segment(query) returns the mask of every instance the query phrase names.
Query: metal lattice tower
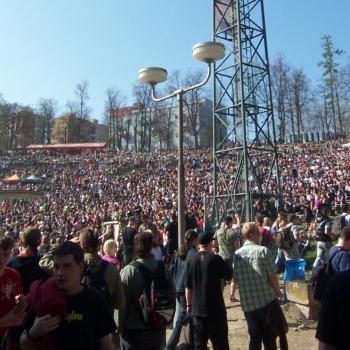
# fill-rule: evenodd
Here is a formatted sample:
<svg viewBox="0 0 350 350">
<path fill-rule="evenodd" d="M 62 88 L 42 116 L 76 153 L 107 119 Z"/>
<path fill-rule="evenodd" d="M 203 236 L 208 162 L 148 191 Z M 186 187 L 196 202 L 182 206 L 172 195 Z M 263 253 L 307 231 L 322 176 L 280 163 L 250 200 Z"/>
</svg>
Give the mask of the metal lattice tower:
<svg viewBox="0 0 350 350">
<path fill-rule="evenodd" d="M 263 0 L 214 0 L 214 40 L 223 43 L 226 47 L 226 57 L 214 65 L 214 88 L 213 149 L 214 181 L 213 197 L 206 199 L 206 218 L 213 227 L 221 223 L 223 217 L 229 210 L 234 209 L 239 212 L 243 221 L 252 220 L 254 215 L 253 201 L 259 199 L 268 201 L 269 205 L 276 203 L 281 204 L 281 198 L 278 166 L 278 156 L 272 104 L 271 89 L 265 27 Z"/>
</svg>

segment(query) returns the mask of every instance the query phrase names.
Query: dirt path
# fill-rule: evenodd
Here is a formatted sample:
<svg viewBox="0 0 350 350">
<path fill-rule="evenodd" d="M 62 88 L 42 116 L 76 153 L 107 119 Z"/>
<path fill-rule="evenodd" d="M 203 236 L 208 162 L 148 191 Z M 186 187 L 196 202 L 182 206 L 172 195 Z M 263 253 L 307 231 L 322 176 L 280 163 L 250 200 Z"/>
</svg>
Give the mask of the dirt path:
<svg viewBox="0 0 350 350">
<path fill-rule="evenodd" d="M 318 343 L 315 337 L 317 323 L 313 321 L 307 321 L 297 307 L 292 303 L 287 303 L 282 305 L 289 327 L 289 331 L 287 335 L 289 350 L 313 350 L 317 349 Z M 247 325 L 241 308 L 240 303 L 233 303 L 229 301 L 229 288 L 225 287 L 224 296 L 227 308 L 227 314 L 229 330 L 229 337 L 230 349 L 237 350 L 248 350 L 249 337 L 247 329 Z M 171 335 L 171 330 L 167 330 L 167 336 Z M 212 349 L 210 341 L 208 345 L 210 349 Z M 238 292 L 236 296 L 240 296 Z"/>
</svg>

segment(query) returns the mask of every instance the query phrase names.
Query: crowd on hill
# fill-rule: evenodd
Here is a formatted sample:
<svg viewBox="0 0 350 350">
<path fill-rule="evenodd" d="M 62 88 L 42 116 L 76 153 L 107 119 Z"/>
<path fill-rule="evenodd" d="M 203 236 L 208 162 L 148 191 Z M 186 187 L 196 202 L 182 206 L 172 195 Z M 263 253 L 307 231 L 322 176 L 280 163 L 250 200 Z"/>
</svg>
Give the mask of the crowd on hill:
<svg viewBox="0 0 350 350">
<path fill-rule="evenodd" d="M 0 161 L 0 179 L 7 178 L 15 173 L 21 178 L 34 174 L 46 180 L 44 184 L 24 183 L 10 184 L 0 183 L 0 190 L 21 190 L 43 191 L 45 195 L 32 199 L 19 198 L 13 204 L 3 199 L 0 210 L 0 233 L 10 232 L 17 238 L 21 230 L 28 225 L 34 225 L 40 228 L 43 234 L 49 234 L 54 237 L 71 235 L 83 226 L 89 225 L 101 230 L 103 221 L 117 220 L 133 216 L 140 217 L 140 213 L 147 213 L 162 233 L 164 222 L 170 220 L 172 214 L 177 212 L 177 151 L 154 151 L 149 153 L 121 150 L 116 152 L 102 152 L 94 156 L 82 155 L 63 155 L 58 153 L 37 151 L 33 152 L 4 154 Z M 316 209 L 319 203 L 345 202 L 350 199 L 350 153 L 342 146 L 344 139 L 320 144 L 314 143 L 279 146 L 279 166 L 281 190 L 284 206 L 283 211 L 289 213 L 302 211 L 305 203 L 311 203 L 311 209 Z M 193 150 L 188 148 L 185 152 L 186 208 L 201 227 L 203 221 L 204 197 L 213 196 L 212 163 L 212 149 Z M 258 200 L 254 205 L 257 212 L 264 212 L 263 202 Z M 227 172 L 233 163 L 233 159 L 224 159 L 227 164 Z M 223 187 L 218 184 L 219 194 Z"/>
</svg>

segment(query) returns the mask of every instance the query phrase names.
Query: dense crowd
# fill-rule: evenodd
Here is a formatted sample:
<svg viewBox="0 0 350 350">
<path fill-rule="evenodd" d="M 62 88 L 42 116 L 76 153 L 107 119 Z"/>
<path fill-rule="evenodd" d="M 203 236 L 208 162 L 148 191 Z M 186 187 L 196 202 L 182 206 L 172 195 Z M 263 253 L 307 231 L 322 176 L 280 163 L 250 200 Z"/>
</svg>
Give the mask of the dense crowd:
<svg viewBox="0 0 350 350">
<path fill-rule="evenodd" d="M 19 198 L 13 204 L 6 200 L 2 201 L 0 211 L 0 233 L 11 232 L 17 239 L 21 230 L 28 225 L 38 226 L 43 233 L 55 237 L 71 235 L 82 227 L 89 225 L 101 230 L 103 222 L 135 216 L 139 218 L 142 212 L 149 214 L 151 221 L 157 225 L 159 231 L 163 232 L 163 226 L 177 210 L 177 151 L 155 151 L 148 153 L 121 150 L 116 152 L 101 152 L 96 155 L 71 155 L 45 151 L 23 152 L 4 154 L 0 160 L 0 180 L 16 173 L 21 179 L 36 173 L 46 183 L 10 184 L 0 183 L 0 190 L 23 190 L 41 191 L 45 194 L 34 199 Z M 345 202 L 350 199 L 350 153 L 343 147 L 344 139 L 320 144 L 316 143 L 300 144 L 279 146 L 279 167 L 281 191 L 284 205 L 283 211 L 289 213 L 301 211 L 305 201 L 311 202 L 314 209 L 321 203 Z M 188 148 L 185 153 L 186 209 L 201 227 L 204 217 L 204 198 L 213 195 L 212 164 L 212 149 L 193 150 Z M 222 166 L 228 174 L 235 165 L 234 160 L 227 157 L 221 160 Z M 268 169 L 262 166 L 263 159 L 256 159 L 259 175 L 263 179 Z M 256 200 L 254 207 L 256 211 L 269 215 L 261 200 Z M 224 185 L 217 183 L 218 194 L 222 194 Z M 267 184 L 274 195 L 276 185 Z M 273 177 L 271 182 L 277 181 Z"/>
</svg>

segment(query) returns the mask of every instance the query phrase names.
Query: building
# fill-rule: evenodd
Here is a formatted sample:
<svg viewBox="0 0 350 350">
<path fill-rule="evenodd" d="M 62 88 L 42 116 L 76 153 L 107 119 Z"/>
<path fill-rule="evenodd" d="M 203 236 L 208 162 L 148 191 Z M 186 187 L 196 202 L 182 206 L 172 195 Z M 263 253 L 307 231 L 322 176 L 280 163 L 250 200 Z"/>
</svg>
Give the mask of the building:
<svg viewBox="0 0 350 350">
<path fill-rule="evenodd" d="M 167 104 L 155 104 L 150 108 L 146 108 L 142 103 L 136 103 L 131 106 L 112 110 L 111 115 L 111 122 L 109 144 L 110 149 L 122 148 L 131 149 L 139 151 L 149 151 L 153 149 L 170 149 L 178 147 L 178 127 L 177 104 L 173 105 Z M 213 142 L 212 132 L 213 128 L 213 104 L 211 100 L 205 98 L 196 102 L 184 103 L 183 114 L 184 112 L 184 147 L 188 148 L 211 147 Z"/>
</svg>

